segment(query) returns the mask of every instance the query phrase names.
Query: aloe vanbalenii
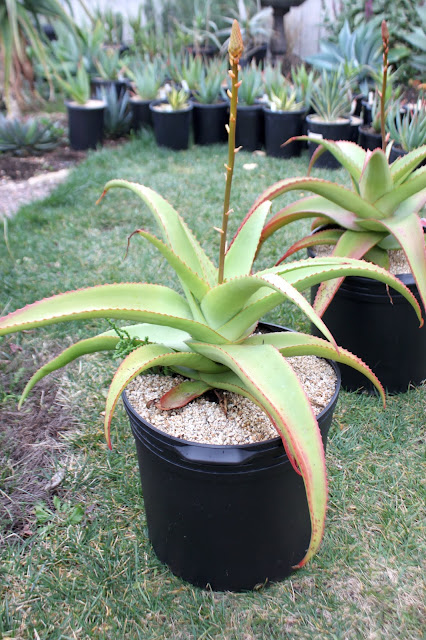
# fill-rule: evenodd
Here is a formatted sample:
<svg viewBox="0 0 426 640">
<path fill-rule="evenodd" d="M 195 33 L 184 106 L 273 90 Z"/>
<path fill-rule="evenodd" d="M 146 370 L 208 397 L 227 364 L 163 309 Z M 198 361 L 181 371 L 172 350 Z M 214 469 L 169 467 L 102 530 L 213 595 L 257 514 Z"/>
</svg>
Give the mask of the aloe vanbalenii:
<svg viewBox="0 0 426 640">
<path fill-rule="evenodd" d="M 390 147 L 386 148 L 385 132 L 383 128 L 383 148 L 368 152 L 352 142 L 309 139 L 319 145 L 312 158 L 308 174 L 315 160 L 327 149 L 349 173 L 352 185 L 351 189 L 332 182 L 312 177 L 292 178 L 282 180 L 271 186 L 258 198 L 248 215 L 247 220 L 263 202 L 270 201 L 289 191 L 306 191 L 316 194 L 302 198 L 278 211 L 266 224 L 261 235 L 261 244 L 277 230 L 294 221 L 306 218 L 314 218 L 313 229 L 323 226 L 330 227 L 303 238 L 291 246 L 278 263 L 300 249 L 321 244 L 335 245 L 332 255 L 367 260 L 389 269 L 389 249 L 402 249 L 405 253 L 425 309 L 426 305 L 426 252 L 423 226 L 420 217 L 421 211 L 426 203 L 426 166 L 418 167 L 426 157 L 426 144 L 389 164 Z M 314 306 L 319 315 L 323 314 L 341 283 L 342 278 L 320 284 Z M 385 24 L 382 30 L 384 46 L 384 65 L 381 107 L 384 113 L 384 96 L 386 91 L 387 59 L 389 39 Z"/>
<path fill-rule="evenodd" d="M 410 300 L 420 317 L 420 308 L 406 287 L 383 269 L 355 260 L 331 257 L 294 262 L 251 273 L 261 232 L 270 208 L 270 202 L 262 202 L 241 226 L 232 244 L 226 251 L 226 234 L 235 150 L 235 125 L 238 83 L 238 63 L 242 49 L 237 23 L 230 50 L 232 88 L 226 194 L 223 212 L 222 237 L 218 269 L 206 254 L 184 221 L 168 202 L 148 187 L 123 180 L 112 180 L 106 184 L 103 195 L 114 188 L 124 188 L 139 196 L 152 213 L 162 238 L 140 228 L 136 234 L 156 247 L 174 270 L 180 283 L 183 295 L 168 287 L 147 283 L 107 284 L 58 295 L 27 306 L 0 319 L 0 335 L 70 320 L 99 318 L 118 319 L 134 323 L 117 333 L 113 330 L 77 342 L 35 373 L 24 390 L 23 400 L 37 381 L 47 374 L 88 353 L 114 350 L 126 331 L 133 350 L 121 362 L 112 381 L 106 402 L 105 431 L 109 447 L 111 419 L 120 394 L 134 377 L 155 366 L 164 365 L 188 379 L 160 401 L 165 408 L 180 406 L 211 388 L 229 390 L 249 398 L 264 410 L 277 429 L 293 467 L 303 476 L 311 516 L 312 532 L 309 548 L 297 566 L 303 566 L 316 552 L 323 534 L 327 499 L 327 484 L 322 439 L 309 401 L 286 356 L 309 355 L 330 358 L 349 365 L 364 373 L 376 386 L 383 397 L 383 389 L 375 376 L 364 363 L 344 349 L 338 348 L 325 325 L 300 292 L 324 280 L 350 274 L 374 277 L 397 289 Z M 294 332 L 271 333 L 261 336 L 253 335 L 259 319 L 287 299 L 292 300 L 323 333 L 325 339 Z"/>
</svg>

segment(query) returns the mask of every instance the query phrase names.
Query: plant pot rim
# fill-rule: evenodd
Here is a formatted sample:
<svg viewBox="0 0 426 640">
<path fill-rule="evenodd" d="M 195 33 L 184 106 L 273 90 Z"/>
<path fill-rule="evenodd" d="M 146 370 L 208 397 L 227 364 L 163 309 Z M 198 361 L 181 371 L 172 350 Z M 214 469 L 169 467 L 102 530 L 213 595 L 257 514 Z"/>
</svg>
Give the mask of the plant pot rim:
<svg viewBox="0 0 426 640">
<path fill-rule="evenodd" d="M 190 102 L 188 102 L 188 106 L 182 109 L 176 110 L 169 110 L 158 108 L 161 105 L 167 104 L 167 101 L 161 100 L 154 100 L 149 103 L 149 107 L 151 111 L 158 113 L 162 113 L 166 114 L 171 115 L 186 113 L 193 110 L 193 104 Z"/>
<path fill-rule="evenodd" d="M 140 103 L 147 104 L 152 102 L 156 98 L 143 98 L 138 95 L 134 95 L 129 97 L 129 102 L 134 103 Z"/>
<path fill-rule="evenodd" d="M 76 110 L 80 109 L 81 110 L 96 110 L 105 109 L 107 105 L 105 101 L 98 99 L 91 98 L 88 102 L 82 104 L 77 102 L 73 100 L 66 100 L 64 104 L 68 108 Z"/>
<path fill-rule="evenodd" d="M 337 124 L 338 125 L 350 124 L 351 120 L 349 116 L 347 117 L 340 117 L 333 121 L 328 121 L 324 120 L 317 114 L 308 114 L 305 119 L 309 122 L 314 122 L 326 127 L 333 126 Z"/>
<path fill-rule="evenodd" d="M 308 106 L 301 109 L 281 110 L 276 109 L 276 110 L 271 109 L 270 105 L 264 104 L 263 103 L 263 110 L 266 112 L 273 114 L 281 115 L 282 114 L 289 115 L 293 114 L 296 115 L 300 115 L 307 114 L 308 110 Z"/>
<path fill-rule="evenodd" d="M 214 102 L 211 102 L 207 103 L 201 102 L 192 97 L 189 102 L 192 103 L 194 107 L 199 108 L 204 108 L 221 107 L 225 107 L 229 105 L 227 101 L 222 99 Z"/>
<path fill-rule="evenodd" d="M 143 422 L 149 426 L 157 436 L 169 440 L 174 444 L 182 446 L 193 446 L 205 448 L 210 451 L 217 450 L 224 450 L 229 451 L 232 447 L 242 451 L 250 450 L 254 447 L 259 450 L 270 448 L 272 446 L 279 446 L 283 443 L 281 437 L 277 435 L 276 437 L 265 440 L 242 444 L 212 444 L 187 440 L 182 438 L 178 438 L 169 434 L 154 426 L 138 413 L 129 400 L 125 390 L 122 393 L 122 400 L 126 408 L 130 408 L 133 413 Z M 340 369 L 336 362 L 327 358 L 322 358 L 332 367 L 336 377 L 336 382 L 335 389 L 332 396 L 325 407 L 315 416 L 318 423 L 324 416 L 336 402 L 341 388 L 341 376 Z M 277 324 L 259 322 L 259 326 L 270 328 L 273 331 L 295 331 Z"/>
</svg>

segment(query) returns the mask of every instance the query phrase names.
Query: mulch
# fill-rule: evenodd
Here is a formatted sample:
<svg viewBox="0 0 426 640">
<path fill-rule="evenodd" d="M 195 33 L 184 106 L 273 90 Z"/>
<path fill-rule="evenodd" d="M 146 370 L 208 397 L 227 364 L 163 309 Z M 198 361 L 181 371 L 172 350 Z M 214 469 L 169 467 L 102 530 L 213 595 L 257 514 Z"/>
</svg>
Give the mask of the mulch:
<svg viewBox="0 0 426 640">
<path fill-rule="evenodd" d="M 52 172 L 66 168 L 70 168 L 77 164 L 86 158 L 87 154 L 85 151 L 76 151 L 64 145 L 42 155 L 21 157 L 12 155 L 7 153 L 0 154 L 0 179 L 8 179 L 14 181 L 23 181 L 42 173 Z"/>
</svg>

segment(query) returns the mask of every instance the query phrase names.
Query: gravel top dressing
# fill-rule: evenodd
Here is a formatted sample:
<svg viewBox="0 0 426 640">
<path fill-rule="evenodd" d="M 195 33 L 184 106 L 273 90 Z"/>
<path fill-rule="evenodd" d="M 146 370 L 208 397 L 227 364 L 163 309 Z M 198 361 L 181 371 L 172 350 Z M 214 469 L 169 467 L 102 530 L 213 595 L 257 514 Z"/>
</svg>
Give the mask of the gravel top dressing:
<svg viewBox="0 0 426 640">
<path fill-rule="evenodd" d="M 219 391 L 220 400 L 214 401 L 202 396 L 179 409 L 168 411 L 157 409 L 156 401 L 183 378 L 148 374 L 135 378 L 126 389 L 127 396 L 134 409 L 149 423 L 170 435 L 184 440 L 209 444 L 224 445 L 247 444 L 271 439 L 277 437 L 277 432 L 266 414 L 250 400 L 234 393 Z M 314 412 L 317 416 L 329 402 L 335 392 L 336 382 L 336 375 L 331 365 L 324 360 L 313 356 L 298 356 L 286 358 L 295 370 L 310 400 Z"/>
</svg>

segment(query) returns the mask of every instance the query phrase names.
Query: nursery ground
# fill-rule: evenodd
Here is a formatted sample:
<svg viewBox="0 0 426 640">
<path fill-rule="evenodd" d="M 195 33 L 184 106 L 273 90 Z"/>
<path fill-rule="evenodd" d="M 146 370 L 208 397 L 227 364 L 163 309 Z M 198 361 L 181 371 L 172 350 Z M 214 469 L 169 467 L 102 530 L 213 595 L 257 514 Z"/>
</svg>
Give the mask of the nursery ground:
<svg viewBox="0 0 426 640">
<path fill-rule="evenodd" d="M 107 451 L 102 432 L 103 402 L 116 363 L 108 356 L 91 356 L 44 380 L 21 415 L 15 410 L 19 394 L 34 369 L 73 340 L 110 328 L 103 321 L 68 323 L 4 338 L 0 343 L 0 637 L 5 638 L 54 640 L 119 638 L 161 640 L 177 639 L 256 640 L 284 638 L 342 640 L 418 639 L 422 634 L 424 613 L 422 453 L 426 403 L 426 386 L 389 398 L 386 410 L 375 396 L 342 392 L 332 426 L 327 453 L 330 495 L 326 532 L 320 552 L 308 566 L 280 584 L 260 586 L 258 590 L 243 594 L 215 593 L 195 588 L 174 577 L 156 558 L 149 543 L 134 446 L 124 410 L 118 409 L 113 428 L 113 452 Z M 127 260 L 123 260 L 129 234 L 137 228 L 155 229 L 153 221 L 135 196 L 123 191 L 110 192 L 98 207 L 94 205 L 106 181 L 115 176 L 141 182 L 159 191 L 181 212 L 211 256 L 217 256 L 219 239 L 214 227 L 220 223 L 224 185 L 225 147 L 195 148 L 177 154 L 156 148 L 151 134 L 144 134 L 122 146 L 91 153 L 46 200 L 24 206 L 8 225 L 9 250 L 0 242 L 1 314 L 53 293 L 99 283 L 142 280 L 174 286 L 172 273 L 151 247 L 134 237 Z M 233 232 L 258 194 L 276 179 L 307 173 L 308 157 L 287 161 L 241 152 L 237 157 L 233 190 L 231 227 Z M 259 255 L 259 267 L 270 265 L 300 233 L 300 227 L 276 234 Z M 305 320 L 289 303 L 268 316 L 268 320 L 299 329 L 309 329 Z M 315 175 L 347 182 L 344 173 L 315 170 Z M 47 487 L 54 475 L 59 483 L 55 489 Z M 299 197 L 295 192 L 274 207 Z"/>
</svg>

